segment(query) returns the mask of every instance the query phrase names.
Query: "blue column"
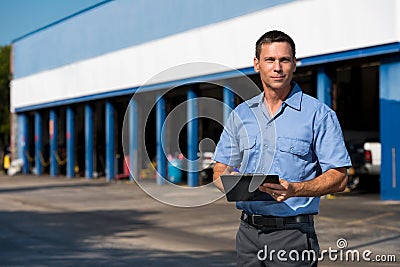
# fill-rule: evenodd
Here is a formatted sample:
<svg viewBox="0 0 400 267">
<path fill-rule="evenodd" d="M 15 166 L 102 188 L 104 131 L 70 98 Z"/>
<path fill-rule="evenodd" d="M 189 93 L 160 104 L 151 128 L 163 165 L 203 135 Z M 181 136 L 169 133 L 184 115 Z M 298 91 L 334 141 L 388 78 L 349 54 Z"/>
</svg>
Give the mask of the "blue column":
<svg viewBox="0 0 400 267">
<path fill-rule="evenodd" d="M 132 98 L 129 105 L 129 116 L 130 120 L 129 125 L 129 158 L 130 178 L 138 179 L 139 170 L 138 169 L 139 164 L 138 151 L 138 110 L 137 103 Z"/>
<path fill-rule="evenodd" d="M 198 160 L 197 162 L 198 156 L 197 157 L 198 149 L 198 112 L 197 95 L 193 89 L 189 89 L 187 96 L 188 101 L 187 102 L 187 139 L 188 169 L 188 186 L 193 187 L 198 186 Z"/>
<path fill-rule="evenodd" d="M 75 130 L 75 115 L 74 111 L 72 107 L 67 107 L 66 114 L 66 152 L 67 156 L 66 169 L 66 174 L 68 178 L 73 178 L 75 174 L 74 172 L 75 158 L 74 144 Z"/>
<path fill-rule="evenodd" d="M 93 140 L 94 132 L 93 134 L 94 129 L 93 116 L 93 109 L 91 105 L 86 103 L 85 108 L 85 174 L 86 178 L 90 179 L 93 178 Z"/>
<path fill-rule="evenodd" d="M 328 76 L 324 67 L 320 67 L 318 68 L 317 79 L 317 96 L 320 101 L 331 107 L 332 105 L 332 99 L 331 95 L 332 87 L 332 81 L 330 77 Z"/>
<path fill-rule="evenodd" d="M 42 150 L 42 116 L 39 111 L 35 112 L 35 165 L 37 173 L 37 175 L 41 175 L 43 170 L 41 162 Z"/>
<path fill-rule="evenodd" d="M 58 154 L 58 118 L 55 110 L 51 108 L 50 112 L 49 117 L 49 128 L 50 148 L 50 176 L 57 176 L 58 174 L 58 165 L 56 155 L 57 152 Z"/>
<path fill-rule="evenodd" d="M 380 66 L 380 140 L 382 148 L 381 161 L 380 183 L 381 197 L 382 200 L 400 200 L 400 131 L 400 122 L 399 118 L 400 112 L 400 91 L 398 87 L 400 83 L 400 57 L 398 56 L 386 60 L 382 60 Z"/>
<path fill-rule="evenodd" d="M 106 126 L 106 178 L 108 182 L 115 178 L 115 169 L 114 164 L 115 166 L 114 144 L 114 109 L 113 104 L 109 101 L 107 101 L 106 104 L 105 112 Z"/>
<path fill-rule="evenodd" d="M 166 110 L 165 99 L 161 96 L 157 96 L 156 115 L 156 132 L 157 164 L 157 173 L 158 171 L 157 180 L 157 184 L 161 185 L 165 183 L 165 179 L 167 179 L 166 160 L 165 154 L 163 150 L 163 147 L 166 141 L 165 130 L 161 129 L 166 118 Z"/>
<path fill-rule="evenodd" d="M 18 154 L 18 158 L 22 159 L 24 164 L 23 165 L 22 172 L 25 174 L 29 173 L 29 162 L 27 154 L 28 154 L 28 146 L 29 148 L 28 139 L 28 118 L 26 114 L 18 114 L 18 140 L 17 144 Z"/>
<path fill-rule="evenodd" d="M 235 95 L 231 90 L 229 87 L 224 87 L 223 90 L 223 100 L 224 104 L 223 109 L 223 120 L 224 124 L 225 124 L 230 113 L 234 108 L 235 106 Z"/>
</svg>

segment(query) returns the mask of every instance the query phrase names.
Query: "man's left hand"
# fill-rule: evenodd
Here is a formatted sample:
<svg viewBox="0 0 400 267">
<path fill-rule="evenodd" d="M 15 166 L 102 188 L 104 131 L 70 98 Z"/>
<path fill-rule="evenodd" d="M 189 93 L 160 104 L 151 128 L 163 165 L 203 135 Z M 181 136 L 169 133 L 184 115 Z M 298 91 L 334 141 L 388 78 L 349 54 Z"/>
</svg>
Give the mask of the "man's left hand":
<svg viewBox="0 0 400 267">
<path fill-rule="evenodd" d="M 280 184 L 269 183 L 265 183 L 259 186 L 259 190 L 266 193 L 270 194 L 273 198 L 279 202 L 282 202 L 287 199 L 293 196 L 294 196 L 295 191 L 293 183 L 291 183 L 283 179 L 279 179 Z"/>
</svg>

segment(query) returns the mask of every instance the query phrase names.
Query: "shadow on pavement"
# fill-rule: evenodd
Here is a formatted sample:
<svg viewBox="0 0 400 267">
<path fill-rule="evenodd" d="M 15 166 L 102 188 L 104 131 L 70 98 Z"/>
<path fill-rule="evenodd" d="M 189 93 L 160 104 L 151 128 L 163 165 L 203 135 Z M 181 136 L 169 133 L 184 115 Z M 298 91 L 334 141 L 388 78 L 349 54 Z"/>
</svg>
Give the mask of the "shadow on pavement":
<svg viewBox="0 0 400 267">
<path fill-rule="evenodd" d="M 2 224 L 0 231 L 0 266 L 56 266 L 60 267 L 73 266 L 163 266 L 219 266 L 233 266 L 235 258 L 234 252 L 221 251 L 205 252 L 188 251 L 180 252 L 172 251 L 168 248 L 164 251 L 138 247 L 134 241 L 139 238 L 146 238 L 146 233 L 139 230 L 155 226 L 143 217 L 159 212 L 141 212 L 133 210 L 112 210 L 110 211 L 70 212 L 34 212 L 30 211 L 0 212 L 0 220 Z"/>
</svg>

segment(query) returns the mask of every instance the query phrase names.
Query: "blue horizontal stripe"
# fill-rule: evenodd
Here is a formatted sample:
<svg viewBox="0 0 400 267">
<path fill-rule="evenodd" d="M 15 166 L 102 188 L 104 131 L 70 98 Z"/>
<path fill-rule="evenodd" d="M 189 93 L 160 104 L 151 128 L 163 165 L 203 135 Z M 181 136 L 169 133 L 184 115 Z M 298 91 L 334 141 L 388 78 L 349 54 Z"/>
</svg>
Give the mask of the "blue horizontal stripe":
<svg viewBox="0 0 400 267">
<path fill-rule="evenodd" d="M 306 66 L 322 64 L 326 63 L 346 60 L 374 56 L 380 55 L 400 52 L 400 43 L 396 42 L 398 43 L 393 43 L 363 48 L 333 53 L 304 58 L 298 60 L 298 67 Z"/>
<path fill-rule="evenodd" d="M 107 99 L 120 96 L 125 96 L 132 95 L 140 89 L 140 92 L 145 92 L 158 90 L 190 84 L 208 82 L 217 80 L 233 78 L 243 74 L 244 75 L 248 75 L 255 74 L 253 67 L 238 70 L 234 70 L 225 72 L 217 73 L 195 77 L 188 78 L 166 82 L 157 84 L 147 85 L 130 88 L 102 93 L 85 96 L 74 98 L 66 99 L 40 104 L 17 108 L 14 110 L 18 113 L 47 108 L 59 106 L 68 105 L 102 99 Z"/>
</svg>

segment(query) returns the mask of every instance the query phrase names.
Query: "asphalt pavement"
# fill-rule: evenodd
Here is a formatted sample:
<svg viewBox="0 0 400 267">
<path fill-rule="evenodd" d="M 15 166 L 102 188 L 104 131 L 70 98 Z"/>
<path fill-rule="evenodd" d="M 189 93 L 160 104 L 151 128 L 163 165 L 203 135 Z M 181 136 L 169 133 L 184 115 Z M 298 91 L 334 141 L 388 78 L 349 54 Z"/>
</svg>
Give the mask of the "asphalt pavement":
<svg viewBox="0 0 400 267">
<path fill-rule="evenodd" d="M 137 184 L 126 181 L 119 181 L 108 183 L 103 179 L 88 180 L 81 178 L 68 179 L 64 177 L 9 176 L 0 176 L 0 266 L 55 266 L 59 267 L 76 266 L 235 266 L 235 236 L 240 214 L 233 203 L 229 203 L 223 198 L 198 207 L 184 208 L 164 204 L 143 192 Z M 327 198 L 321 199 L 321 212 L 316 218 L 316 227 L 321 249 L 324 254 L 324 260 L 318 266 L 397 266 L 400 261 L 400 202 L 389 201 L 383 202 L 376 193 L 351 192 L 338 194 L 334 199 Z M 156 185 L 152 180 L 146 182 L 157 190 L 164 193 L 168 187 Z M 219 196 L 216 190 L 211 187 L 207 189 L 212 197 Z M 191 193 L 186 198 L 197 197 Z"/>
</svg>

